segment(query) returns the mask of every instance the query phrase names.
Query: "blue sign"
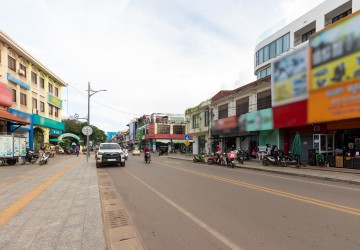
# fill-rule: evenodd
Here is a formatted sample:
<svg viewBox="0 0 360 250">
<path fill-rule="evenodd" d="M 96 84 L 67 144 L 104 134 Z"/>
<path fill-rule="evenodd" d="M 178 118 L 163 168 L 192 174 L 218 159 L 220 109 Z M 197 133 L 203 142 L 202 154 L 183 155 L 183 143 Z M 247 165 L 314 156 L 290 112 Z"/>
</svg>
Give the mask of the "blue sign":
<svg viewBox="0 0 360 250">
<path fill-rule="evenodd" d="M 190 135 L 186 134 L 184 137 L 185 140 L 190 140 Z"/>
<path fill-rule="evenodd" d="M 61 135 L 62 133 L 62 131 L 58 130 L 51 129 L 50 132 L 51 135 Z"/>
</svg>

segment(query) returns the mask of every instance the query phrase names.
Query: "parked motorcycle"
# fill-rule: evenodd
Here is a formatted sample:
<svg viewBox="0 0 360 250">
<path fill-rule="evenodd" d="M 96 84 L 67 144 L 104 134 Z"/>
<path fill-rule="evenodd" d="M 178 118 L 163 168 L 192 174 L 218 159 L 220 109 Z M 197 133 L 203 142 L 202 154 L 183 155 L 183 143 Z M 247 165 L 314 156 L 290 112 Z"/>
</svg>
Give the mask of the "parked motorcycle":
<svg viewBox="0 0 360 250">
<path fill-rule="evenodd" d="M 151 156 L 150 152 L 145 152 L 144 158 L 145 162 L 150 164 L 151 160 Z"/>
<path fill-rule="evenodd" d="M 242 148 L 238 148 L 238 150 L 236 152 L 236 158 L 239 163 L 244 164 L 244 161 L 247 160 L 251 160 L 251 157 L 248 151 L 249 150 L 243 150 Z"/>
<path fill-rule="evenodd" d="M 300 160 L 298 156 L 296 156 L 289 154 L 285 154 L 285 152 L 281 150 L 279 150 L 280 157 L 283 157 L 287 164 L 288 165 L 297 165 L 295 166 L 299 167 L 304 165 Z"/>
<path fill-rule="evenodd" d="M 267 155 L 263 156 L 262 162 L 263 166 L 273 165 L 277 166 L 281 166 L 286 167 L 287 165 L 287 163 L 284 158 L 279 155 L 281 154 L 275 154 L 271 155 Z"/>
<path fill-rule="evenodd" d="M 43 152 L 43 153 L 40 159 L 39 165 L 47 164 L 50 156 L 50 153 L 47 152 Z"/>
<path fill-rule="evenodd" d="M 39 157 L 39 153 L 32 151 L 31 152 L 28 148 L 26 151 L 26 155 L 22 157 L 22 160 L 21 165 L 23 165 L 28 162 L 28 163 L 35 164 Z"/>
<path fill-rule="evenodd" d="M 236 166 L 235 161 L 236 155 L 236 151 L 232 151 L 228 153 L 224 153 L 225 162 L 227 166 L 234 168 Z"/>
<path fill-rule="evenodd" d="M 199 155 L 194 155 L 193 162 L 196 163 L 198 162 L 205 163 L 205 154 L 197 154 Z"/>
</svg>

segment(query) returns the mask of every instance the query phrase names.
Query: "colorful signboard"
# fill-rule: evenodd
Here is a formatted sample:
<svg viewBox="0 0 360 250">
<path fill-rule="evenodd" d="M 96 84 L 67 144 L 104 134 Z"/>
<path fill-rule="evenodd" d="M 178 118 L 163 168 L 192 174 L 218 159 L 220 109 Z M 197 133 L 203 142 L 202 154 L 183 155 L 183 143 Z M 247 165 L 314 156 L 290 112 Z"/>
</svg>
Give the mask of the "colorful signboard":
<svg viewBox="0 0 360 250">
<path fill-rule="evenodd" d="M 32 118 L 33 124 L 36 125 L 44 127 L 51 128 L 63 131 L 65 130 L 65 126 L 64 123 L 53 120 L 45 117 L 34 114 L 33 113 Z"/>
<path fill-rule="evenodd" d="M 12 99 L 12 92 L 11 87 L 10 87 L 5 84 L 0 82 L 0 105 L 1 105 L 5 107 L 11 107 L 13 102 Z"/>
<path fill-rule="evenodd" d="M 304 46 L 299 46 L 296 51 L 290 53 L 280 58 L 272 63 L 272 76 L 271 80 L 272 90 L 272 107 L 274 107 L 307 99 L 308 98 L 307 83 L 308 59 L 308 45 Z"/>
<path fill-rule="evenodd" d="M 273 129 L 273 125 L 272 108 L 268 108 L 268 109 L 261 110 L 253 112 L 248 113 L 239 117 L 239 124 L 240 130 L 243 130 L 245 124 L 245 131 L 255 131 L 268 130 Z"/>
<path fill-rule="evenodd" d="M 359 29 L 360 25 L 360 12 L 357 12 L 333 25 L 328 26 L 322 31 L 314 35 L 310 40 L 310 64 L 309 91 L 310 97 L 308 103 L 308 122 L 312 123 L 354 118 L 360 116 L 360 33 Z"/>
<path fill-rule="evenodd" d="M 62 100 L 48 93 L 48 103 L 53 105 L 61 109 L 62 107 Z"/>
</svg>

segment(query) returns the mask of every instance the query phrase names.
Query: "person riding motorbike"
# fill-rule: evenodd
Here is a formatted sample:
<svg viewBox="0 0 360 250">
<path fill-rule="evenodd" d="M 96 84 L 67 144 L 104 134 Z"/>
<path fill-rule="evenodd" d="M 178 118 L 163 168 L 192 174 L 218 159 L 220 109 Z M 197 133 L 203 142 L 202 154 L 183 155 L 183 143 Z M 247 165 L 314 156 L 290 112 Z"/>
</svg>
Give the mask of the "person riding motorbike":
<svg viewBox="0 0 360 250">
<path fill-rule="evenodd" d="M 215 153 L 217 157 L 216 158 L 216 162 L 219 162 L 221 153 L 222 151 L 222 149 L 220 145 L 217 145 L 216 148 L 216 153 Z"/>
<path fill-rule="evenodd" d="M 145 153 L 150 153 L 150 150 L 147 146 L 145 147 L 143 153 L 144 151 L 144 160 L 146 161 L 147 154 Z"/>
</svg>

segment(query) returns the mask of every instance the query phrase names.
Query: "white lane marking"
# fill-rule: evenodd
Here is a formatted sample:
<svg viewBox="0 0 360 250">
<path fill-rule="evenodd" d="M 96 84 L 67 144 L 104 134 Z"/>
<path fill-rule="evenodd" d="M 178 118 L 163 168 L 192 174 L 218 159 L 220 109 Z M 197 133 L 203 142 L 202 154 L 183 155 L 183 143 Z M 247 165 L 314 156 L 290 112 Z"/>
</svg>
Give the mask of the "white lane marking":
<svg viewBox="0 0 360 250">
<path fill-rule="evenodd" d="M 202 228 L 204 229 L 216 238 L 225 245 L 231 249 L 237 250 L 241 250 L 242 248 L 220 233 L 215 230 L 192 214 L 162 194 L 153 188 L 137 177 L 127 170 L 124 170 L 150 190 L 156 194 L 164 200 L 182 213 Z"/>
</svg>

